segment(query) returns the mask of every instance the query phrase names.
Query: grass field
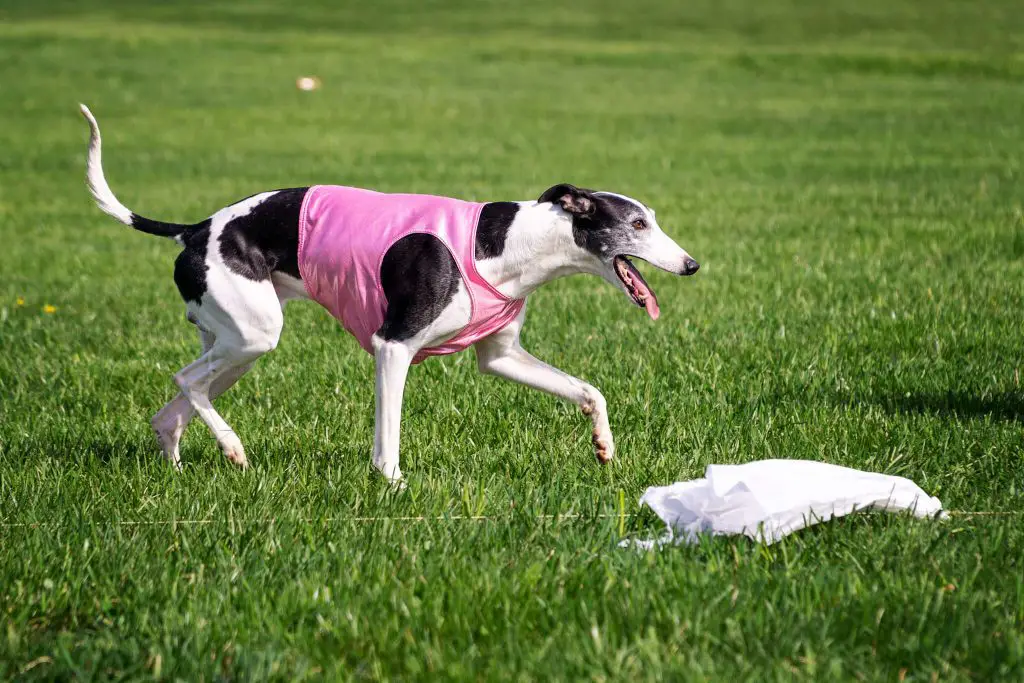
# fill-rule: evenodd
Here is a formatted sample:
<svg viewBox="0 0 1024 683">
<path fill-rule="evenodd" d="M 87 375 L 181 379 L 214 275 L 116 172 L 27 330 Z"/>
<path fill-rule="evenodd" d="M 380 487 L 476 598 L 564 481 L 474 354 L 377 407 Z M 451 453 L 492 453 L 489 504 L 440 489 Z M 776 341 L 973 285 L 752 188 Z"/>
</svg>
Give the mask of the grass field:
<svg viewBox="0 0 1024 683">
<path fill-rule="evenodd" d="M 0 0 L 0 674 L 0 678 L 662 680 L 1021 680 L 1024 676 L 1024 515 L 1024 394 L 1019 383 L 1024 315 L 1024 16 L 1017 2 L 744 0 L 568 4 L 486 1 L 335 3 Z M 552 399 L 477 373 L 471 352 L 428 361 L 411 372 L 402 427 L 407 492 L 395 496 L 369 466 L 373 427 L 372 360 L 312 303 L 291 305 L 281 346 L 217 404 L 246 444 L 254 468 L 240 473 L 226 463 L 203 425 L 194 423 L 183 443 L 184 472 L 177 476 L 160 460 L 147 420 L 175 392 L 170 376 L 199 349 L 171 279 L 175 245 L 130 231 L 94 209 L 83 184 L 86 127 L 75 109 L 88 102 L 103 126 L 108 179 L 126 205 L 155 218 L 189 222 L 263 189 L 328 182 L 477 199 L 528 199 L 561 181 L 633 194 L 657 208 L 660 222 L 704 266 L 697 277 L 682 281 L 641 266 L 662 302 L 656 325 L 610 287 L 586 276 L 559 281 L 533 296 L 524 344 L 536 355 L 597 385 L 608 399 L 620 455 L 607 469 L 593 463 L 586 419 Z M 731 538 L 645 555 L 616 548 L 621 537 L 660 534 L 659 522 L 634 506 L 645 486 L 700 476 L 706 464 L 772 457 L 808 458 L 911 477 L 953 510 L 1011 512 L 932 523 L 879 514 L 854 517 L 800 533 L 769 549 Z M 323 79 L 320 91 L 299 92 L 294 79 L 310 73 Z"/>
</svg>

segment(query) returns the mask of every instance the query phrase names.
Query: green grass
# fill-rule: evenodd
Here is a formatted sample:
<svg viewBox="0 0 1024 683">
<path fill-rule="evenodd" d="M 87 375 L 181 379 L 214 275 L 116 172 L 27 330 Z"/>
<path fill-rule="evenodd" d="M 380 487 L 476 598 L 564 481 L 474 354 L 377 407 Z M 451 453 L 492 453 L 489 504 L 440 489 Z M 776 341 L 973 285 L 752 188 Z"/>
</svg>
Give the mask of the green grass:
<svg viewBox="0 0 1024 683">
<path fill-rule="evenodd" d="M 700 476 L 707 464 L 777 457 L 808 458 L 911 477 L 953 510 L 1022 510 L 1024 393 L 1019 386 L 1024 302 L 1024 16 L 1018 3 L 941 0 L 612 2 L 572 5 L 470 1 L 353 3 L 54 1 L 0 2 L 0 633 L 0 678 L 628 680 L 1020 680 L 1024 675 L 1024 516 L 955 517 L 946 524 L 867 514 L 804 531 L 768 549 L 734 538 L 646 555 L 617 549 L 620 537 L 661 532 L 649 513 L 618 518 L 620 492 L 630 515 L 645 486 Z M 157 219 L 192 221 L 260 189 L 325 182 L 487 199 L 531 198 L 562 180 L 636 195 L 657 208 L 664 227 L 704 265 L 698 277 L 682 281 L 646 268 L 664 312 L 655 325 L 607 285 L 582 277 L 557 282 L 533 296 L 524 344 L 538 356 L 597 385 L 607 397 L 620 455 L 610 468 L 594 465 L 586 419 L 553 399 L 477 374 L 471 353 L 428 361 L 411 372 L 402 427 L 407 492 L 393 496 L 371 468 L 373 363 L 326 313 L 307 303 L 290 306 L 282 343 L 218 405 L 245 443 L 255 468 L 242 474 L 226 464 L 203 425 L 193 424 L 182 445 L 186 471 L 176 476 L 160 459 L 147 420 L 175 392 L 170 375 L 198 354 L 170 275 L 175 246 L 121 227 L 95 210 L 83 186 L 86 128 L 75 105 L 88 102 L 104 127 L 107 177 L 125 204 Z M 299 93 L 293 80 L 304 73 L 321 77 L 321 91 Z"/>
</svg>

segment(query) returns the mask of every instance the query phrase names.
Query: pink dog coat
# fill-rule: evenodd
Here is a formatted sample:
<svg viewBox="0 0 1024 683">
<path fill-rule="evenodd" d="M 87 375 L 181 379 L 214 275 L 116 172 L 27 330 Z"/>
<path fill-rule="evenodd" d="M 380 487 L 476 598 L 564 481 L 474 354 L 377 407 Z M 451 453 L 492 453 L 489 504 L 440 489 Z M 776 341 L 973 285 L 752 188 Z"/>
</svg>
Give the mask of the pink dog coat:
<svg viewBox="0 0 1024 683">
<path fill-rule="evenodd" d="M 428 356 L 455 353 L 505 327 L 517 317 L 525 301 L 506 297 L 484 280 L 477 270 L 474 256 L 476 231 L 483 204 L 430 195 L 390 194 L 339 186 L 314 186 L 307 191 L 301 208 L 299 226 L 298 268 L 309 296 L 327 309 L 356 338 L 363 349 L 373 355 L 371 339 L 383 323 L 387 303 L 380 281 L 380 268 L 386 251 L 401 238 L 416 233 L 434 235 L 448 248 L 460 270 L 471 301 L 471 318 L 466 326 L 441 345 L 420 350 L 412 362 L 418 363 Z"/>
</svg>

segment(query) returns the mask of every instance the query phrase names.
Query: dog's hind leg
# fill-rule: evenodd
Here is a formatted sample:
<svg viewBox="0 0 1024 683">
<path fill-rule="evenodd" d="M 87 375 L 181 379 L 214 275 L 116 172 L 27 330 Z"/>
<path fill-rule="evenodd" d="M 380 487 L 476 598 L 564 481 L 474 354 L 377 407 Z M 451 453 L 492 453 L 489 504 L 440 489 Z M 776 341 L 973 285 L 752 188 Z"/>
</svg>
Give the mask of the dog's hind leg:
<svg viewBox="0 0 1024 683">
<path fill-rule="evenodd" d="M 179 444 L 185 430 L 195 413 L 188 399 L 183 393 L 180 393 L 153 416 L 151 423 L 166 460 L 180 471 L 181 467 Z M 214 400 L 232 386 L 252 367 L 252 362 L 223 373 L 211 384 L 210 399 Z M 213 347 L 214 337 L 208 332 L 199 329 L 203 352 L 207 352 Z"/>
<path fill-rule="evenodd" d="M 242 443 L 234 431 L 212 406 L 214 384 L 242 366 L 232 349 L 223 347 L 215 347 L 175 375 L 175 380 L 191 407 L 209 427 L 228 460 L 244 468 L 248 463 Z"/>
<path fill-rule="evenodd" d="M 174 280 L 185 302 L 189 320 L 199 327 L 204 355 L 174 376 L 182 392 L 156 414 L 151 422 L 167 459 L 180 468 L 179 441 L 190 419 L 196 413 L 210 427 L 229 460 L 244 466 L 248 462 L 239 438 L 212 406 L 212 401 L 234 384 L 260 356 L 276 346 L 283 324 L 282 301 L 305 296 L 296 261 L 299 213 L 306 188 L 259 193 L 219 211 L 205 221 L 186 228 L 177 236 L 184 249 L 175 262 Z"/>
<path fill-rule="evenodd" d="M 177 469 L 181 469 L 179 446 L 180 440 L 187 425 L 193 416 L 194 412 L 184 395 L 179 393 L 156 413 L 151 420 L 151 425 L 155 433 L 165 459 Z"/>
<path fill-rule="evenodd" d="M 181 469 L 179 443 L 186 428 L 194 415 L 194 411 L 186 396 L 182 393 L 178 393 L 175 397 L 161 408 L 151 419 L 151 424 L 165 458 L 169 462 L 177 469 Z M 199 335 L 203 353 L 209 352 L 213 345 L 215 337 L 209 332 L 197 327 Z"/>
<path fill-rule="evenodd" d="M 270 279 L 254 281 L 213 262 L 206 274 L 208 288 L 198 303 L 189 302 L 188 309 L 198 326 L 212 336 L 212 343 L 200 358 L 177 373 L 175 380 L 192 410 L 207 424 L 228 460 L 244 468 L 249 463 L 239 437 L 213 407 L 212 400 L 232 385 L 258 358 L 276 347 L 283 325 L 283 312 L 281 302 Z"/>
</svg>

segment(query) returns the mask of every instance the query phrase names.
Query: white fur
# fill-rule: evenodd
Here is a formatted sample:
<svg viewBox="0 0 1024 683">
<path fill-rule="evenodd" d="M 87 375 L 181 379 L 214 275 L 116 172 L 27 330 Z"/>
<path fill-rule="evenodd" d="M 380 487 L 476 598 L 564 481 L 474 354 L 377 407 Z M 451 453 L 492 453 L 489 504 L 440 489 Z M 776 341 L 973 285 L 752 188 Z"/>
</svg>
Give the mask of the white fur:
<svg viewBox="0 0 1024 683">
<path fill-rule="evenodd" d="M 661 269 L 677 274 L 681 274 L 686 266 L 687 261 L 691 259 L 690 255 L 665 233 L 661 229 L 653 219 L 648 230 L 648 234 L 642 248 L 632 255 L 636 256 Z"/>
<path fill-rule="evenodd" d="M 84 104 L 80 104 L 80 108 L 90 127 L 90 139 L 87 160 L 87 181 L 89 189 L 99 208 L 119 221 L 128 225 L 132 224 L 132 212 L 119 202 L 112 192 L 104 176 L 102 165 L 101 136 L 98 124 L 91 112 Z"/>
<path fill-rule="evenodd" d="M 573 239 L 571 217 L 550 203 L 520 202 L 518 211 L 508 231 L 504 248 L 500 257 L 477 262 L 477 269 L 481 276 L 505 295 L 517 299 L 525 298 L 540 286 L 557 278 L 580 272 L 598 273 L 598 267 L 591 255 L 576 245 Z"/>
</svg>

